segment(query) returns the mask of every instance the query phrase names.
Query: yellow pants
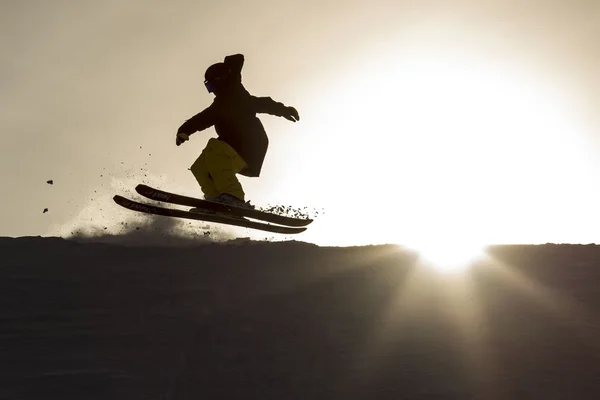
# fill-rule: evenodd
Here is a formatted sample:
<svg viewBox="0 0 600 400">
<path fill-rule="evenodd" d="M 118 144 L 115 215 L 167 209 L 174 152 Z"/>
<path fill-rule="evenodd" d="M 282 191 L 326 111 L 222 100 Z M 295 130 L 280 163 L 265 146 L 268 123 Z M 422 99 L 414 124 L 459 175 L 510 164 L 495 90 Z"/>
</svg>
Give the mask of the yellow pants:
<svg viewBox="0 0 600 400">
<path fill-rule="evenodd" d="M 236 174 L 246 166 L 246 162 L 239 155 L 230 145 L 225 142 L 212 137 L 199 157 L 192 165 L 190 169 L 192 173 L 198 182 L 206 198 L 217 196 L 224 193 L 227 193 L 245 201 L 245 194 L 239 181 Z"/>
</svg>

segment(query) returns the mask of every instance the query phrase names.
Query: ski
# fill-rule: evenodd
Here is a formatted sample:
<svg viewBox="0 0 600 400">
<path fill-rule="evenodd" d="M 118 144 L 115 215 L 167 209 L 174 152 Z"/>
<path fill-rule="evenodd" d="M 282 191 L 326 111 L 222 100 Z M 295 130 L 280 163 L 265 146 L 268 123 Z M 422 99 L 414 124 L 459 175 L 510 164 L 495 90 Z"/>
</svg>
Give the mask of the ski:
<svg viewBox="0 0 600 400">
<path fill-rule="evenodd" d="M 280 226 L 248 220 L 243 218 L 237 218 L 216 214 L 208 214 L 185 211 L 185 210 L 167 208 L 134 201 L 119 195 L 115 195 L 113 199 L 118 205 L 131 210 L 149 214 L 203 221 L 212 222 L 249 228 L 275 233 L 286 234 L 296 234 L 304 231 L 308 228 L 302 227 L 298 227 Z"/>
<path fill-rule="evenodd" d="M 153 200 L 185 206 L 195 207 L 212 211 L 224 213 L 239 217 L 245 217 L 260 220 L 266 222 L 293 227 L 300 227 L 309 225 L 314 220 L 306 218 L 298 218 L 279 215 L 263 211 L 246 209 L 186 196 L 168 192 L 151 187 L 143 184 L 138 184 L 135 189 L 139 194 Z"/>
</svg>

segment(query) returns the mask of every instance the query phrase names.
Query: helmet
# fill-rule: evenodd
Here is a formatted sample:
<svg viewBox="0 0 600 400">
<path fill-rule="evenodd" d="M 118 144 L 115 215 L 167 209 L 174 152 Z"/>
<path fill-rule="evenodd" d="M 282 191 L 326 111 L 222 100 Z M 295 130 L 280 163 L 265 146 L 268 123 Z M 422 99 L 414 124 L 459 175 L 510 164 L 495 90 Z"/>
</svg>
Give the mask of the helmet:
<svg viewBox="0 0 600 400">
<path fill-rule="evenodd" d="M 212 65 L 206 70 L 205 75 L 205 79 L 204 83 L 209 93 L 213 93 L 217 89 L 224 86 L 227 82 L 231 74 L 229 68 L 223 63 L 217 63 Z"/>
</svg>

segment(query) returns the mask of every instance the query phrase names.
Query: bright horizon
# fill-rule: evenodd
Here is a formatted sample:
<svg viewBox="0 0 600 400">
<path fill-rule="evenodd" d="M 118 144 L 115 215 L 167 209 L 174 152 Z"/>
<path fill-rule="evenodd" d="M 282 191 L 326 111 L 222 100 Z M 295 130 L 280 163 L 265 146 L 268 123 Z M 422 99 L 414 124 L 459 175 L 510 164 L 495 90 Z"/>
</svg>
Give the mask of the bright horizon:
<svg viewBox="0 0 600 400">
<path fill-rule="evenodd" d="M 252 94 L 269 97 L 297 108 L 301 119 L 296 124 L 268 115 L 260 116 L 271 142 L 260 178 L 241 178 L 248 198 L 256 205 L 281 204 L 326 210 L 305 232 L 292 238 L 329 246 L 398 243 L 423 247 L 441 243 L 479 245 L 497 243 L 600 243 L 595 227 L 600 225 L 598 178 L 600 72 L 600 5 L 570 1 L 515 3 L 495 1 L 485 6 L 415 5 L 391 0 L 351 4 L 347 2 L 304 2 L 302 6 L 272 1 L 240 5 L 224 1 L 205 6 L 190 1 L 105 3 L 20 1 L 4 7 L 0 21 L 3 49 L 0 119 L 2 123 L 0 168 L 4 206 L 0 210 L 0 236 L 64 235 L 80 227 L 117 232 L 122 221 L 137 221 L 141 216 L 120 208 L 110 200 L 115 193 L 131 197 L 136 184 L 143 181 L 166 190 L 202 197 L 189 168 L 215 130 L 197 132 L 185 146 L 174 146 L 176 127 L 213 101 L 202 85 L 204 68 L 229 54 L 244 53 L 243 83 Z M 218 227 L 254 239 L 273 236 L 261 232 Z"/>
</svg>

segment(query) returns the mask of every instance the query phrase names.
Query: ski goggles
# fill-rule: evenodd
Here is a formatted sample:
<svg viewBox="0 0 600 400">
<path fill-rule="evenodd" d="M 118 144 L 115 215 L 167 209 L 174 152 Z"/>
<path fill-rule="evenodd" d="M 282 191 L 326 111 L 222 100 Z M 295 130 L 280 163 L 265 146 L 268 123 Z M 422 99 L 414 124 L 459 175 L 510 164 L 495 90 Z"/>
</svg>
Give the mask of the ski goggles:
<svg viewBox="0 0 600 400">
<path fill-rule="evenodd" d="M 213 93 L 216 88 L 214 82 L 206 80 L 204 82 L 205 86 L 207 89 L 209 93 Z"/>
</svg>

